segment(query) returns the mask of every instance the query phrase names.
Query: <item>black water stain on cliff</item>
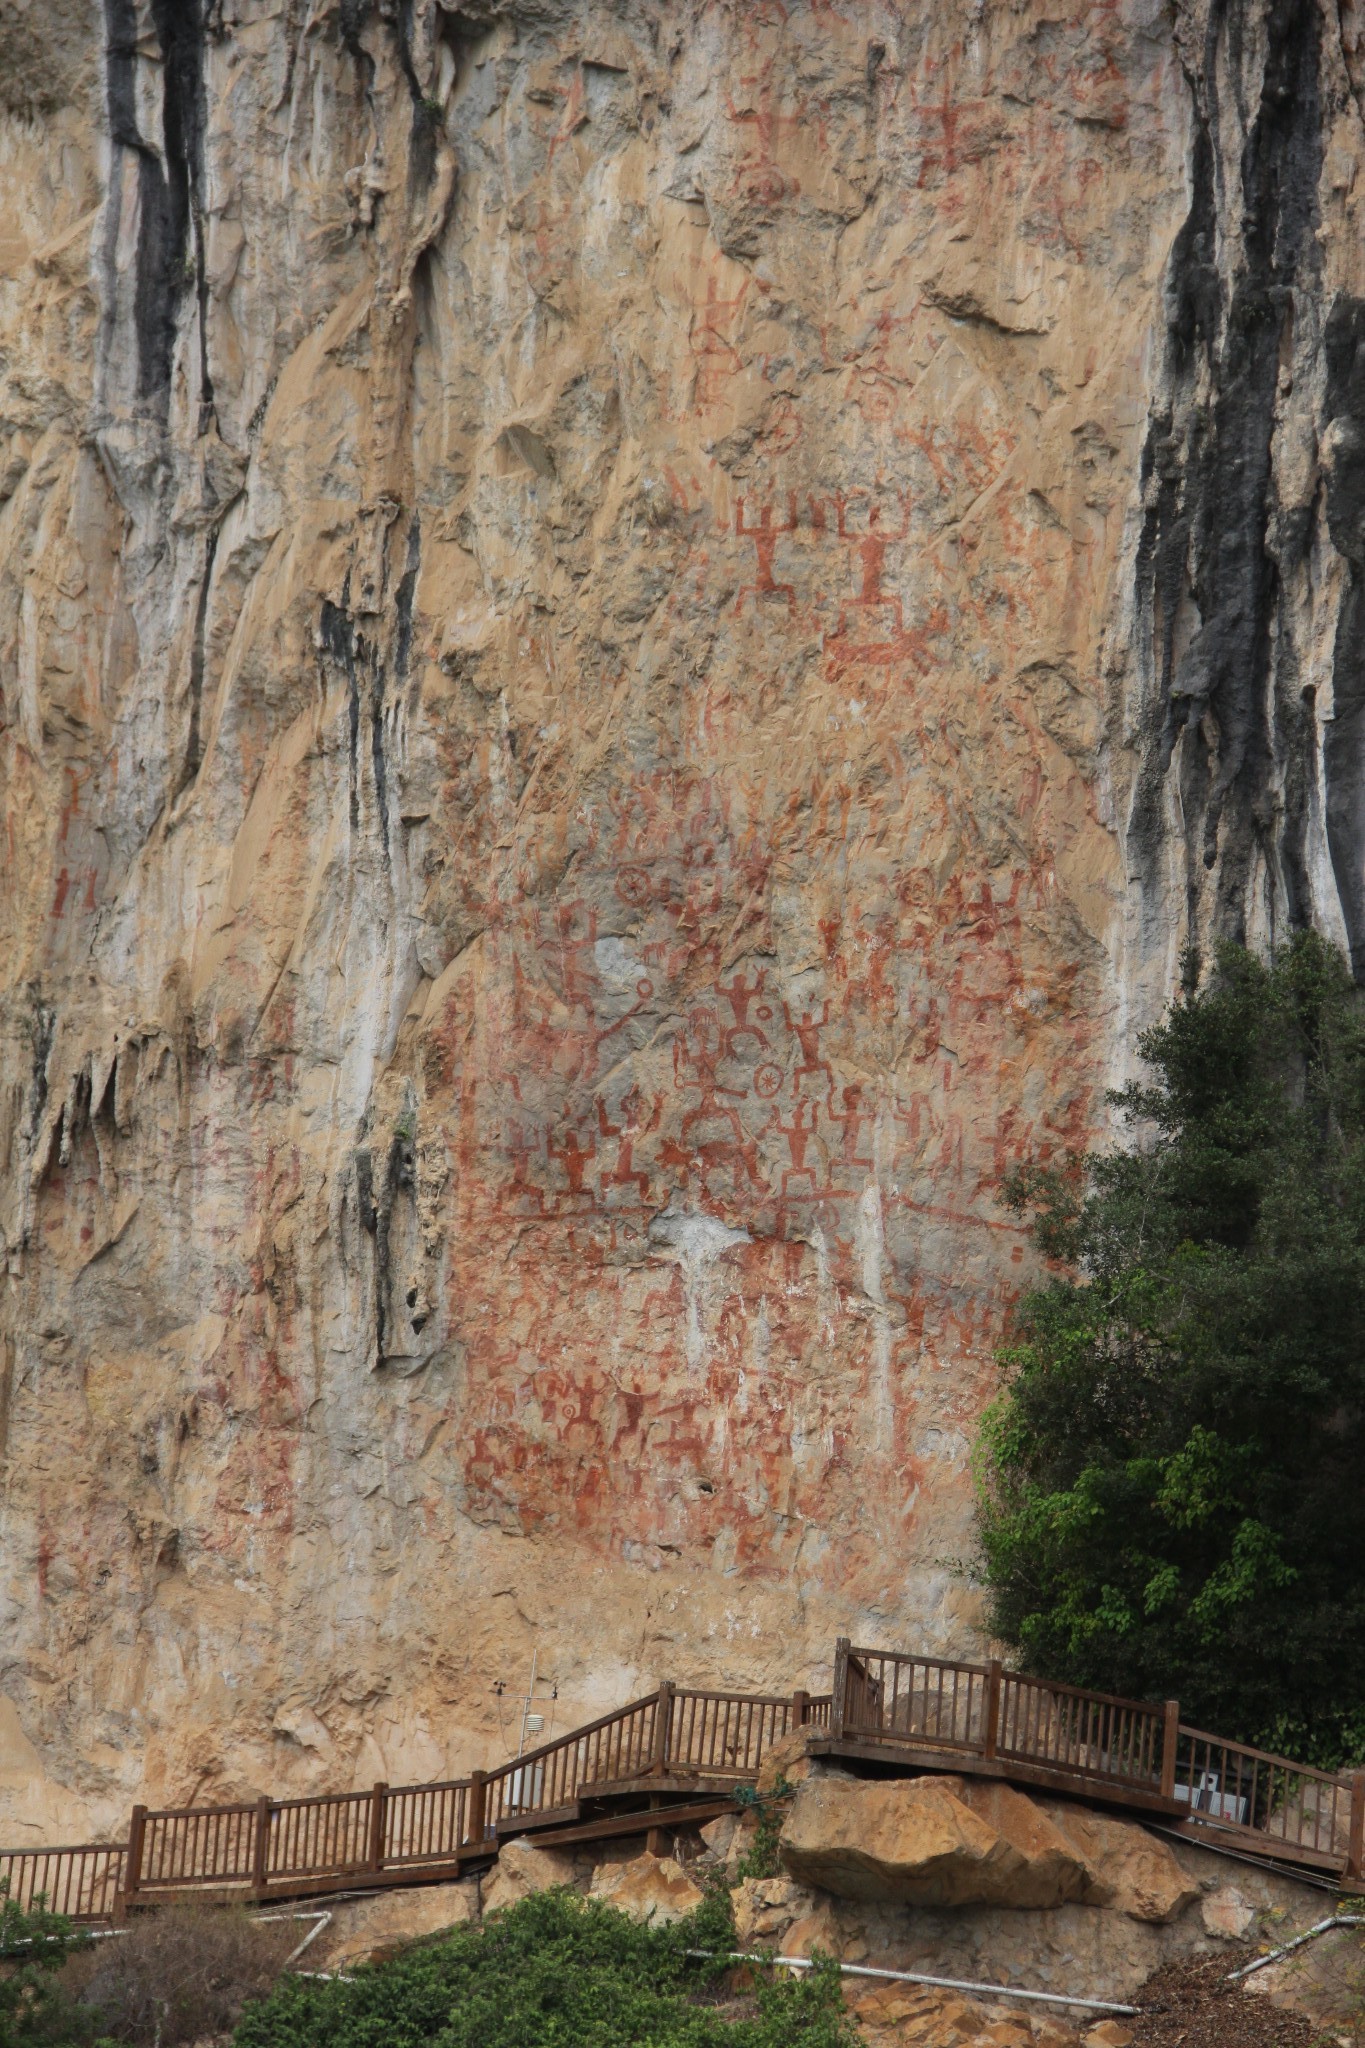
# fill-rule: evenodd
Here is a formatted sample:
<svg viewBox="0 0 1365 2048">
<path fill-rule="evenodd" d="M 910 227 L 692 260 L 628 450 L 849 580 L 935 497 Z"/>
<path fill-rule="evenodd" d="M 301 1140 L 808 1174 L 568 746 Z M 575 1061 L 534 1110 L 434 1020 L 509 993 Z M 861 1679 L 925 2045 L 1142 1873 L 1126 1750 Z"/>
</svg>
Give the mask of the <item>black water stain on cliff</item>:
<svg viewBox="0 0 1365 2048">
<path fill-rule="evenodd" d="M 220 530 L 216 523 L 206 533 L 204 563 L 196 607 L 191 650 L 189 684 L 189 722 L 185 756 L 175 794 L 179 796 L 194 780 L 202 763 L 202 704 L 206 657 L 207 617 Z"/>
<path fill-rule="evenodd" d="M 1325 409 L 1329 420 L 1324 461 L 1326 513 L 1331 542 L 1347 563 L 1346 584 L 1337 623 L 1333 667 L 1334 716 L 1324 729 L 1327 834 L 1336 882 L 1346 922 L 1354 974 L 1365 980 L 1365 559 L 1365 300 L 1343 296 L 1333 303 L 1325 333 L 1326 370 Z"/>
<path fill-rule="evenodd" d="M 1291 924 L 1306 921 L 1310 904 L 1304 854 L 1310 774 L 1280 775 L 1289 757 L 1303 756 L 1309 727 L 1292 684 L 1293 657 L 1280 604 L 1284 526 L 1273 533 L 1272 442 L 1280 369 L 1292 351 L 1294 287 L 1311 292 L 1317 273 L 1316 198 L 1322 153 L 1317 0 L 1273 0 L 1264 17 L 1265 57 L 1232 195 L 1243 246 L 1233 274 L 1219 274 L 1219 132 L 1238 112 L 1219 105 L 1220 41 L 1233 76 L 1242 68 L 1245 0 L 1218 0 L 1210 15 L 1196 105 L 1189 214 L 1173 247 L 1166 280 L 1166 405 L 1151 421 L 1141 469 L 1147 508 L 1137 561 L 1137 597 L 1155 695 L 1153 727 L 1130 821 L 1130 838 L 1156 909 L 1165 808 L 1164 785 L 1177 756 L 1189 912 L 1192 919 L 1214 868 L 1214 928 L 1229 937 L 1245 937 L 1248 886 L 1258 852 L 1282 880 Z M 1277 778 L 1296 812 L 1280 817 Z"/>
<path fill-rule="evenodd" d="M 395 639 L 395 668 L 398 681 L 403 681 L 408 675 L 413 633 L 415 593 L 420 568 L 421 548 L 421 516 L 414 514 L 408 535 L 404 571 L 395 593 L 396 624 Z"/>
<path fill-rule="evenodd" d="M 346 676 L 349 755 L 349 814 L 352 831 L 359 832 L 361 819 L 360 801 L 362 780 L 361 743 L 362 718 L 368 720 L 370 761 L 379 834 L 386 862 L 390 859 L 388 772 L 384 739 L 385 669 L 376 649 L 358 629 L 350 609 L 350 578 L 348 573 L 339 605 L 323 599 L 318 635 L 321 651 Z M 401 608 L 398 633 L 402 634 Z"/>
<path fill-rule="evenodd" d="M 134 320 L 137 351 L 137 396 L 157 400 L 169 391 L 177 327 L 183 298 L 192 280 L 199 296 L 202 403 L 212 406 L 206 339 L 206 284 L 200 221 L 206 103 L 204 80 L 204 36 L 201 0 L 151 0 L 151 14 L 163 57 L 161 151 L 140 132 L 137 115 L 138 18 L 136 0 L 104 0 L 106 55 L 106 106 L 112 142 L 137 155 L 139 228 L 135 259 Z"/>
<path fill-rule="evenodd" d="M 349 610 L 349 575 L 344 586 L 340 606 L 325 598 L 321 606 L 319 636 L 322 650 L 343 672 L 347 680 L 349 745 L 349 815 L 352 832 L 359 831 L 359 760 L 360 680 L 355 631 Z"/>
<path fill-rule="evenodd" d="M 359 1222 L 374 1243 L 373 1293 L 376 1337 L 376 1359 L 382 1366 L 388 1357 L 391 1331 L 390 1298 L 394 1282 L 392 1237 L 397 1219 L 410 1226 L 415 1215 L 416 1187 L 416 1147 L 410 1128 L 397 1128 L 390 1139 L 381 1180 L 376 1184 L 374 1153 L 367 1147 L 358 1149 L 354 1155 Z M 408 1318 L 413 1333 L 418 1335 L 428 1319 L 424 1314 Z M 407 1304 L 414 1306 L 411 1292 Z"/>
<path fill-rule="evenodd" d="M 28 1121 L 28 1140 L 30 1151 L 36 1144 L 48 1098 L 48 1064 L 55 1038 L 57 1013 L 55 1006 L 43 1003 L 37 985 L 30 985 L 29 994 L 31 1009 L 30 1030 L 32 1042 L 30 1109 Z"/>
</svg>

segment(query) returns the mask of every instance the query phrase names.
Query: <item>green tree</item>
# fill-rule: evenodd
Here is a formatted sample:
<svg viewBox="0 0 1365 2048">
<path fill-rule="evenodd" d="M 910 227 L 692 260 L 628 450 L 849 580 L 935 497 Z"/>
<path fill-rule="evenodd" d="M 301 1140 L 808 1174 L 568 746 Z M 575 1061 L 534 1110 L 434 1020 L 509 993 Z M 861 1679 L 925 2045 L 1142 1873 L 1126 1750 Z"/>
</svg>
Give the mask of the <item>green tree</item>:
<svg viewBox="0 0 1365 2048">
<path fill-rule="evenodd" d="M 58 1982 L 58 1976 L 72 1950 L 85 1944 L 65 1917 L 46 1911 L 41 1896 L 28 1911 L 10 1897 L 8 1880 L 0 1880 L 0 2048 L 71 2048 L 90 2041 L 95 2025 L 94 2016 L 74 2005 Z"/>
<path fill-rule="evenodd" d="M 1341 955 L 1315 935 L 1301 935 L 1268 968 L 1241 948 L 1223 948 L 1204 988 L 1188 960 L 1185 991 L 1138 1046 L 1151 1078 L 1114 1095 L 1131 1140 L 1120 1150 L 1020 1171 L 1005 1187 L 1012 1207 L 1029 1215 L 1053 1275 L 1024 1295 L 1002 1363 L 1006 1382 L 984 1425 L 978 1456 L 980 1542 L 994 1628 L 1035 1672 L 1144 1698 L 1179 1696 L 1185 1720 L 1329 1764 L 1365 1755 L 1365 1008 Z"/>
</svg>

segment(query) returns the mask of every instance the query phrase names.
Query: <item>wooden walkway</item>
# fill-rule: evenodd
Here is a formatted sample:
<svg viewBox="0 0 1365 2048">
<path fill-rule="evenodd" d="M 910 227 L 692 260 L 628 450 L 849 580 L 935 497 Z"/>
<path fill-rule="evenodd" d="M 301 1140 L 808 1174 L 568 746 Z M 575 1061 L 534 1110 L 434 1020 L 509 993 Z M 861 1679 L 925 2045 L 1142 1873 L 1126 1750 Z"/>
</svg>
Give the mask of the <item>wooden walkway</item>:
<svg viewBox="0 0 1365 2048">
<path fill-rule="evenodd" d="M 42 1893 L 50 1907 L 81 1921 L 117 1919 L 134 1906 L 192 1897 L 280 1900 L 445 1880 L 491 1863 L 506 1840 L 528 1834 L 548 1848 L 648 1833 L 657 1849 L 671 1830 L 703 1822 L 735 1807 L 737 1788 L 753 1783 L 766 1756 L 798 1728 L 812 1753 L 836 1757 L 869 1774 L 963 1773 L 993 1777 L 1158 1819 L 1187 1837 L 1360 1883 L 1365 1845 L 1365 1770 L 1337 1776 L 1187 1728 L 1174 1701 L 1159 1706 L 1097 1694 L 984 1665 L 855 1647 L 839 1639 L 831 1695 L 760 1696 L 662 1685 L 656 1692 L 487 1772 L 447 1781 L 332 1795 L 164 1810 L 134 1807 L 125 1843 L 0 1852 L 0 1878 L 23 1905 Z"/>
</svg>

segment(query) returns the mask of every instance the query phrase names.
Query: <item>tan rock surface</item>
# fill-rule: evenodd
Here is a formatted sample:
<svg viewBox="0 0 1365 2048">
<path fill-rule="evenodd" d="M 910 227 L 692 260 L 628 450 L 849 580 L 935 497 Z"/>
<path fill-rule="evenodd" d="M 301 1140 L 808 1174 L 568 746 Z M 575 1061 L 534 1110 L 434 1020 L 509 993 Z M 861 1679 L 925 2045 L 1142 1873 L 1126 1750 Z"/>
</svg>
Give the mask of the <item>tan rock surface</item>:
<svg viewBox="0 0 1365 2048">
<path fill-rule="evenodd" d="M 0 1238 L 0 1818 L 6 1839 L 123 1828 L 129 1804 L 405 1782 L 500 1759 L 517 1743 L 491 1688 L 541 1672 L 577 1720 L 672 1676 L 778 1690 L 824 1680 L 836 1631 L 966 1648 L 979 1610 L 939 1561 L 968 1547 L 970 1445 L 1027 1247 L 994 1193 L 1010 1162 L 1093 1135 L 1132 1033 L 1165 999 L 1187 930 L 1362 927 L 1349 721 L 1333 721 L 1355 401 L 1326 376 L 1327 307 L 1350 323 L 1365 287 L 1359 99 L 1334 9 L 1313 5 L 1315 81 L 1280 122 L 1303 215 L 1247 232 L 1237 170 L 1271 55 L 1268 0 L 1152 2 L 797 0 L 727 7 L 659 0 L 314 0 L 310 3 L 0 7 Z M 1220 424 L 1228 323 L 1178 310 L 1272 289 L 1247 269 L 1270 247 L 1297 315 L 1242 376 L 1262 460 Z"/>
<path fill-rule="evenodd" d="M 780 1940 L 784 1948 L 787 1931 L 795 1924 L 804 1923 L 818 1908 L 820 1902 L 810 1889 L 784 1876 L 772 1879 L 749 1879 L 734 1887 L 731 1893 L 737 1938 L 740 1948 Z"/>
<path fill-rule="evenodd" d="M 480 1888 L 477 1878 L 459 1882 L 393 1891 L 368 1898 L 345 1901 L 332 1908 L 332 1920 L 300 1960 L 299 1967 L 334 1970 L 385 1957 L 407 1943 L 478 1919 L 480 1911 Z M 300 1940 L 308 1933 L 307 1925 L 299 1924 Z"/>
<path fill-rule="evenodd" d="M 801 1882 L 852 1899 L 890 1900 L 929 1906 L 995 1905 L 1018 1909 L 1054 1907 L 1081 1896 L 1093 1884 L 1094 1874 L 1080 1850 L 1028 1799 L 1007 1786 L 945 1777 L 882 1782 L 817 1776 L 800 1787 L 781 1827 L 781 1855 L 786 1868 Z"/>
<path fill-rule="evenodd" d="M 1108 1904 L 1138 1920 L 1163 1924 L 1176 1919 L 1201 1896 L 1198 1885 L 1182 1868 L 1170 1846 L 1136 1822 L 1126 1821 L 1067 1801 L 1044 1801 L 1039 1804 L 1056 1828 L 1077 1846 L 1096 1875 L 1097 1883 L 1085 1896 L 1093 1903 Z"/>
<path fill-rule="evenodd" d="M 481 1882 L 481 1910 L 486 1914 L 514 1905 L 527 1896 L 557 1887 L 577 1885 L 587 1876 L 587 1867 L 565 1852 L 538 1848 L 528 1839 L 519 1838 L 503 1845 L 495 1865 Z"/>
<path fill-rule="evenodd" d="M 703 1895 L 674 1857 L 659 1858 L 646 1854 L 625 1863 L 600 1865 L 592 1877 L 591 1894 L 634 1920 L 657 1925 L 670 1924 L 688 1916 L 702 1903 Z"/>
</svg>

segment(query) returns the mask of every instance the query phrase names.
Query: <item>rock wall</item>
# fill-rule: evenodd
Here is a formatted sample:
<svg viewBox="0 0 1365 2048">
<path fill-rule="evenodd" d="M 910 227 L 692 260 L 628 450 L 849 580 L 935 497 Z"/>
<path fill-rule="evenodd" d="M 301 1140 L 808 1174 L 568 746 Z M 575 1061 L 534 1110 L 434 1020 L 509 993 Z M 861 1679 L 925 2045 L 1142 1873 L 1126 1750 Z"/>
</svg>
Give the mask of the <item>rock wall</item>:
<svg viewBox="0 0 1365 2048">
<path fill-rule="evenodd" d="M 1087 1140 L 1138 1024 L 1166 999 L 1187 937 L 1273 937 L 1304 919 L 1365 945 L 1365 500 L 1358 19 L 1341 0 L 323 0 L 0 0 L 0 770 L 5 826 L 0 955 L 0 1817 L 10 1838 L 120 1824 L 128 1802 L 413 1778 L 503 1754 L 534 1652 L 563 1726 L 670 1675 L 753 1684 L 819 1681 L 836 1631 L 942 1647 L 972 1640 L 968 1449 L 1027 1251 L 994 1192 L 1010 1161 Z"/>
</svg>

